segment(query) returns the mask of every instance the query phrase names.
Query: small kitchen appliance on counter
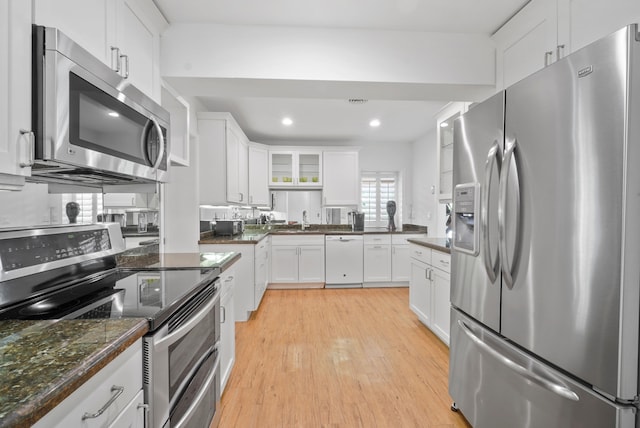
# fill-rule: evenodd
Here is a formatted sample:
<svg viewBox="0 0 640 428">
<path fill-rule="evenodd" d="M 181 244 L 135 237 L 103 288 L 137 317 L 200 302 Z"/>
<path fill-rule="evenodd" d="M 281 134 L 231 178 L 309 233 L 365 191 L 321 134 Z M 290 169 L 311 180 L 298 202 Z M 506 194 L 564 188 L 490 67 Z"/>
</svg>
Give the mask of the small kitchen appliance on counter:
<svg viewBox="0 0 640 428">
<path fill-rule="evenodd" d="M 352 231 L 364 231 L 365 213 L 359 213 L 356 211 L 352 211 L 348 213 L 348 214 L 350 218 L 351 228 L 352 226 Z"/>
<path fill-rule="evenodd" d="M 215 235 L 222 236 L 232 236 L 242 234 L 244 231 L 244 222 L 241 220 L 217 220 L 214 222 L 212 224 Z"/>
</svg>

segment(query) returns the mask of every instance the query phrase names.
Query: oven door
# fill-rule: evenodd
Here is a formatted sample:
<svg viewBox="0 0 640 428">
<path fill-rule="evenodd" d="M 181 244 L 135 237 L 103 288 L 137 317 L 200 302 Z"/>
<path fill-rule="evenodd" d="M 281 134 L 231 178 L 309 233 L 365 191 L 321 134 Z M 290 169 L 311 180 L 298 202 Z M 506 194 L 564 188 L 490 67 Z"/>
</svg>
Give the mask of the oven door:
<svg viewBox="0 0 640 428">
<path fill-rule="evenodd" d="M 36 137 L 35 156 L 36 160 L 50 161 L 61 166 L 95 169 L 152 181 L 165 181 L 168 177 L 168 151 L 167 131 L 169 123 L 146 109 L 126 95 L 124 90 L 120 91 L 75 62 L 55 50 L 46 50 L 45 54 L 43 86 L 35 90 L 42 91 L 39 110 L 35 115 L 41 115 L 43 120 L 36 120 Z M 130 87 L 129 91 L 143 95 Z"/>
<path fill-rule="evenodd" d="M 149 406 L 150 427 L 163 427 L 170 419 L 185 426 L 186 420 L 197 414 L 201 419 L 203 410 L 189 407 L 191 399 L 199 398 L 203 406 L 211 407 L 211 403 L 203 398 L 203 394 L 210 396 L 212 390 L 219 396 L 219 371 L 218 355 L 220 304 L 220 292 L 219 279 L 215 281 L 194 297 L 175 313 L 157 330 L 144 338 L 144 377 L 143 381 L 146 401 Z"/>
</svg>

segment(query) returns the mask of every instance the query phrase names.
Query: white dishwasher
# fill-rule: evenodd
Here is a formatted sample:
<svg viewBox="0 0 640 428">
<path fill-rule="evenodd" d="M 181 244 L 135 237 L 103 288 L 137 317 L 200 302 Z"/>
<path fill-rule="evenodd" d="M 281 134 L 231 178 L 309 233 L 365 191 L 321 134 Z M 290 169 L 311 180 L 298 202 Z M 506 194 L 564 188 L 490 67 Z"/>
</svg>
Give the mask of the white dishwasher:
<svg viewBox="0 0 640 428">
<path fill-rule="evenodd" d="M 326 288 L 361 288 L 363 284 L 363 269 L 364 265 L 363 246 L 363 235 L 326 235 L 325 240 L 325 256 L 326 260 L 325 267 L 325 274 Z"/>
</svg>

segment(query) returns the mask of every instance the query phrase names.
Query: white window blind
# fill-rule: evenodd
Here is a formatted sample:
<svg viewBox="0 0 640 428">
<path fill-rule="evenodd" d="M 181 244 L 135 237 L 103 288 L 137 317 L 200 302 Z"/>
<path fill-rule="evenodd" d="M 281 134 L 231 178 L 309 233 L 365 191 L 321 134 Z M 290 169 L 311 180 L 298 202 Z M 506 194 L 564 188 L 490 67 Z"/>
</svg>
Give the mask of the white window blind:
<svg viewBox="0 0 640 428">
<path fill-rule="evenodd" d="M 399 200 L 398 183 L 398 174 L 391 172 L 363 172 L 361 180 L 361 211 L 365 213 L 365 224 L 368 226 L 374 226 L 383 227 L 388 225 L 388 217 L 386 207 L 388 201 L 393 200 L 396 202 L 397 210 L 395 218 L 396 225 L 401 224 L 399 217 L 400 216 L 399 209 L 401 205 Z"/>
<path fill-rule="evenodd" d="M 70 202 L 78 202 L 80 209 L 76 222 L 79 224 L 90 224 L 96 222 L 97 214 L 103 212 L 102 199 L 102 194 L 86 193 L 84 194 L 64 194 L 62 200 L 62 215 L 63 223 L 69 223 L 66 213 L 66 204 Z"/>
</svg>

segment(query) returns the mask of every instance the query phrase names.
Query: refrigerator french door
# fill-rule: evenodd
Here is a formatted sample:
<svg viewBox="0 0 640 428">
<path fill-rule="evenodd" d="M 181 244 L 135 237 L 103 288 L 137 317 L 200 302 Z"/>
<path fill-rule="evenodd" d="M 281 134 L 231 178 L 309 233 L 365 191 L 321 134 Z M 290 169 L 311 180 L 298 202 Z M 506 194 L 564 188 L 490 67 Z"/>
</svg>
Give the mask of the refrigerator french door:
<svg viewBox="0 0 640 428">
<path fill-rule="evenodd" d="M 471 109 L 454 124 L 454 230 L 451 295 L 452 304 L 450 394 L 473 426 L 582 427 L 634 427 L 638 390 L 638 344 L 640 289 L 640 231 L 637 220 L 640 206 L 640 39 L 636 25 L 625 28 L 549 66 Z"/>
</svg>

